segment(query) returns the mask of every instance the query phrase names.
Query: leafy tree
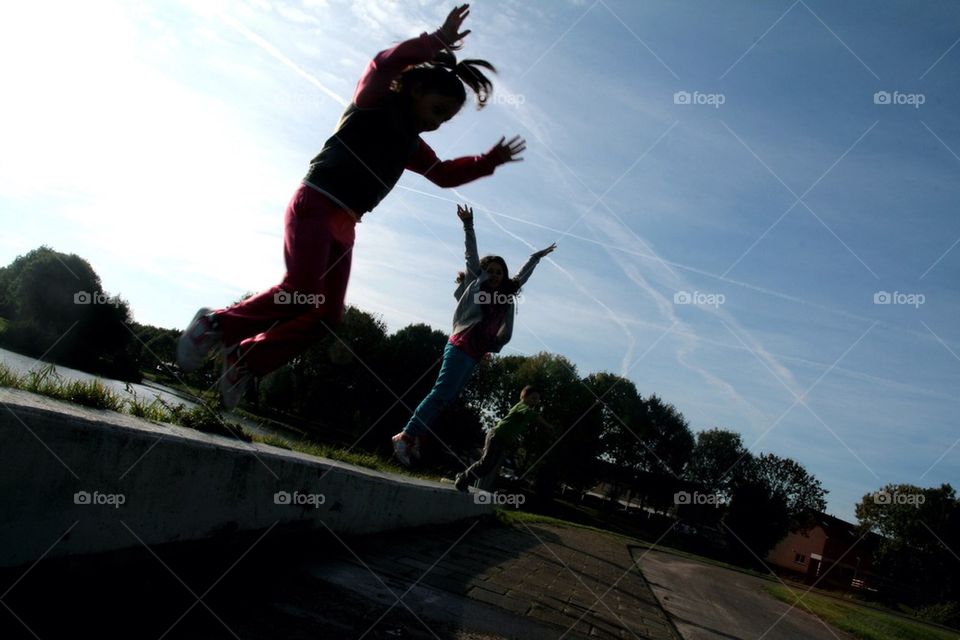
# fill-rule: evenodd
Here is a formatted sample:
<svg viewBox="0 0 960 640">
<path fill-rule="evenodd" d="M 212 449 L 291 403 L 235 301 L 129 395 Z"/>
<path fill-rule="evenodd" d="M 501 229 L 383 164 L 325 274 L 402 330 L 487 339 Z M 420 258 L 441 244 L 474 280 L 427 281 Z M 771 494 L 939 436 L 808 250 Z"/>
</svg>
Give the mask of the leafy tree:
<svg viewBox="0 0 960 640">
<path fill-rule="evenodd" d="M 728 497 L 737 476 L 751 462 L 751 455 L 744 446 L 740 434 L 729 430 L 715 428 L 699 432 L 685 472 L 687 479 L 699 483 L 707 490 Z"/>
<path fill-rule="evenodd" d="M 747 478 L 762 485 L 772 494 L 782 497 L 789 516 L 789 528 L 794 531 L 805 531 L 814 524 L 814 515 L 827 509 L 825 497 L 828 491 L 823 488 L 821 482 L 812 475 L 799 463 L 794 460 L 767 453 L 758 456 L 745 466 Z"/>
<path fill-rule="evenodd" d="M 129 380 L 139 378 L 135 363 L 128 354 L 128 346 L 132 338 L 129 327 L 131 321 L 128 304 L 117 296 L 110 297 L 104 292 L 100 279 L 88 262 L 74 254 L 63 254 L 46 247 L 41 247 L 13 260 L 0 276 L 0 304 L 9 322 L 0 339 L 5 347 L 36 357 L 43 356 L 55 362 Z"/>
<path fill-rule="evenodd" d="M 671 404 L 665 402 L 655 395 L 651 395 L 645 402 L 647 410 L 647 430 L 644 434 L 646 445 L 642 450 L 642 468 L 649 471 L 657 471 L 679 477 L 692 455 L 695 444 L 694 437 L 684 416 Z"/>
<path fill-rule="evenodd" d="M 960 574 L 957 570 L 956 550 L 960 548 L 960 503 L 952 486 L 946 483 L 938 487 L 923 488 L 909 484 L 887 484 L 877 492 L 865 495 L 856 506 L 856 515 L 862 528 L 883 536 L 875 555 L 877 570 L 896 582 L 919 587 L 923 604 L 934 604 L 960 598 Z"/>
<path fill-rule="evenodd" d="M 791 531 L 805 530 L 812 526 L 814 515 L 826 509 L 825 492 L 820 481 L 810 474 L 796 461 L 771 454 L 762 454 L 738 465 L 739 472 L 732 485 L 731 500 L 724 518 L 731 548 L 749 561 L 763 557 Z"/>
<path fill-rule="evenodd" d="M 610 506 L 616 505 L 623 492 L 645 463 L 645 439 L 649 431 L 649 417 L 647 408 L 632 381 L 612 373 L 602 372 L 586 376 L 584 383 L 594 395 L 601 427 L 600 439 L 601 457 L 610 464 L 604 466 L 605 478 L 611 485 L 609 500 Z"/>
<path fill-rule="evenodd" d="M 747 564 L 759 564 L 769 551 L 789 532 L 791 519 L 786 496 L 782 493 L 773 491 L 760 479 L 741 480 L 731 491 L 731 499 L 723 519 L 724 530 L 728 540 L 727 545 L 734 557 Z"/>
</svg>

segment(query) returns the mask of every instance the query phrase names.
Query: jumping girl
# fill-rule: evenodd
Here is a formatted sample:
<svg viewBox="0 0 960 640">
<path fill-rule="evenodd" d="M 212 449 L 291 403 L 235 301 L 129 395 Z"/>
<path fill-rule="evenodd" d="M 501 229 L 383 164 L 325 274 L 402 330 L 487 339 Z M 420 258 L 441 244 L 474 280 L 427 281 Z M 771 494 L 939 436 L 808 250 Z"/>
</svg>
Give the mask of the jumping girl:
<svg viewBox="0 0 960 640">
<path fill-rule="evenodd" d="M 211 350 L 220 345 L 224 358 L 220 387 L 223 406 L 229 409 L 239 402 L 253 377 L 267 374 L 303 352 L 318 336 L 321 326 L 333 327 L 342 320 L 357 222 L 389 193 L 405 169 L 416 171 L 441 187 L 454 187 L 493 173 L 498 165 L 519 160 L 526 143 L 518 136 L 508 141 L 503 138 L 486 154 L 441 162 L 419 133 L 435 130 L 459 111 L 466 100 L 465 84 L 476 94 L 479 109 L 485 105 L 493 85 L 480 69 L 496 71 L 486 60 L 457 60 L 452 52 L 470 31 L 459 32 L 470 5 L 454 7 L 441 28 L 380 52 L 368 65 L 333 135 L 328 139 L 287 206 L 284 221 L 284 254 L 286 273 L 280 284 L 233 306 L 218 310 L 200 309 L 180 338 L 177 363 L 186 371 L 197 369 Z"/>
<path fill-rule="evenodd" d="M 459 300 L 453 319 L 453 331 L 444 350 L 440 372 L 433 388 L 418 406 L 402 432 L 392 437 L 395 456 L 405 465 L 409 465 L 412 458 L 420 458 L 420 442 L 440 412 L 454 401 L 466 385 L 478 362 L 489 353 L 497 353 L 508 343 L 512 336 L 515 297 L 532 274 L 538 262 L 556 248 L 556 243 L 531 255 L 514 278 L 510 278 L 506 263 L 501 256 L 489 255 L 479 259 L 474 229 L 472 208 L 458 205 L 457 213 L 464 225 L 466 270 L 458 274 L 454 297 Z"/>
</svg>

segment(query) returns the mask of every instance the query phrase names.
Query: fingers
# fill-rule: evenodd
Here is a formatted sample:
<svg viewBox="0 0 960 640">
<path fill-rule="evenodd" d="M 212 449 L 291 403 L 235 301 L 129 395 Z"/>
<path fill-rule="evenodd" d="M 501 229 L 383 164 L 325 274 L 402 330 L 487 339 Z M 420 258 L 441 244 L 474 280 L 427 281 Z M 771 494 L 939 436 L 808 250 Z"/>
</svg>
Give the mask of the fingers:
<svg viewBox="0 0 960 640">
<path fill-rule="evenodd" d="M 461 40 L 471 33 L 471 30 L 467 30 L 457 35 L 457 40 Z"/>
<path fill-rule="evenodd" d="M 447 19 L 452 20 L 456 19 L 461 20 L 466 17 L 469 13 L 469 4 L 465 4 L 463 5 L 455 6 L 448 15 Z"/>
</svg>

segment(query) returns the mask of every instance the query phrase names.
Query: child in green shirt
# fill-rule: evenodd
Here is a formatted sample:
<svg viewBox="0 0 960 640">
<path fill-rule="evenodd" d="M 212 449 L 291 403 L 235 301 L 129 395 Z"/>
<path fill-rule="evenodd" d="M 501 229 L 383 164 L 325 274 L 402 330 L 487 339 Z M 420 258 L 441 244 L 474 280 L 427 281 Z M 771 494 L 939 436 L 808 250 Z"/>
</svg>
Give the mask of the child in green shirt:
<svg viewBox="0 0 960 640">
<path fill-rule="evenodd" d="M 508 449 L 516 444 L 518 436 L 536 421 L 552 429 L 552 425 L 545 421 L 536 409 L 540 401 L 540 393 L 534 386 L 528 385 L 521 390 L 520 400 L 496 426 L 487 432 L 484 448 L 480 459 L 463 472 L 457 475 L 454 484 L 458 490 L 466 492 L 470 483 L 486 476 L 498 468 Z"/>
</svg>

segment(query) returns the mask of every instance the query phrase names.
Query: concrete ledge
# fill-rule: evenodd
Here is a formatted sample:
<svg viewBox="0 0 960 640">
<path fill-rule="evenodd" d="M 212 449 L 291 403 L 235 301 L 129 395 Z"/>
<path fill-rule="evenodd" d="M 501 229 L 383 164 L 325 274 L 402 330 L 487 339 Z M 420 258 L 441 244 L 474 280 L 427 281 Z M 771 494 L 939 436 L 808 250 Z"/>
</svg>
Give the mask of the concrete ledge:
<svg viewBox="0 0 960 640">
<path fill-rule="evenodd" d="M 239 441 L 105 411 L 93 410 L 10 389 L 0 389 L 0 568 L 23 565 L 44 557 L 58 557 L 182 541 L 199 540 L 237 531 L 296 530 L 328 530 L 338 534 L 359 534 L 450 522 L 491 513 L 490 504 L 478 504 L 448 485 L 388 474 L 260 444 Z"/>
</svg>

